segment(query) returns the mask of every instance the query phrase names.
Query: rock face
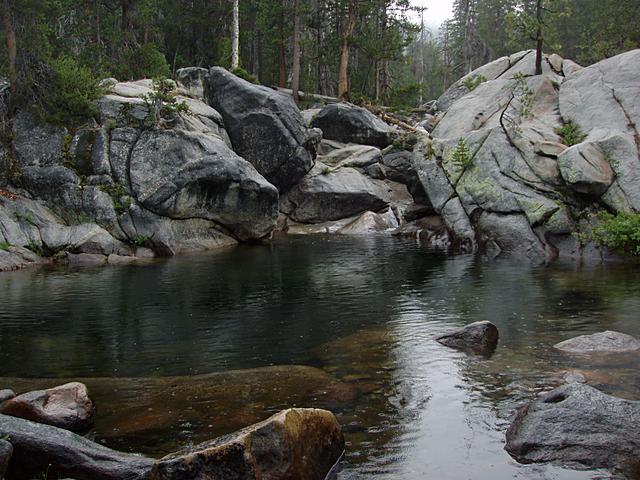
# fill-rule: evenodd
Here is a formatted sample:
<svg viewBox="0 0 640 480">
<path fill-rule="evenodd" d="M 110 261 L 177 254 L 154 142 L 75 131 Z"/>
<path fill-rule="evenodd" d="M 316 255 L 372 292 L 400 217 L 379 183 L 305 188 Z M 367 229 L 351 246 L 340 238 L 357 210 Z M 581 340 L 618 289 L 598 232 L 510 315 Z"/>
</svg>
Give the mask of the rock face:
<svg viewBox="0 0 640 480">
<path fill-rule="evenodd" d="M 286 191 L 303 177 L 314 165 L 316 146 L 321 137 L 319 131 L 307 128 L 300 112 L 290 96 L 278 92 L 262 86 L 257 86 L 237 77 L 220 67 L 213 67 L 205 78 L 205 95 L 210 105 L 222 114 L 228 132 L 235 152 L 253 165 L 264 177 L 281 191 Z"/>
<path fill-rule="evenodd" d="M 6 401 L 11 399 L 15 397 L 15 393 L 13 390 L 7 389 L 2 389 L 4 390 L 0 390 L 0 405 Z"/>
<path fill-rule="evenodd" d="M 233 434 L 210 442 L 192 447 L 160 459 L 154 467 L 149 478 L 153 480 L 185 480 L 198 479 L 225 480 L 229 479 L 246 480 L 270 479 L 275 480 L 323 480 L 342 455 L 344 448 L 344 440 L 339 426 L 333 414 L 325 410 L 309 409 L 290 409 L 279 413 L 264 421 Z"/>
<path fill-rule="evenodd" d="M 578 260 L 596 249 L 583 249 L 571 235 L 577 228 L 577 219 L 580 212 L 606 209 L 615 212 L 640 212 L 640 166 L 637 125 L 640 120 L 635 98 L 640 94 L 640 88 L 635 80 L 640 70 L 640 50 L 635 50 L 584 68 L 568 63 L 556 55 L 545 56 L 542 75 L 534 75 L 535 52 L 529 51 L 502 58 L 482 67 L 453 85 L 438 101 L 440 120 L 429 137 L 421 138 L 414 151 L 414 163 L 424 190 L 435 210 L 443 219 L 458 242 L 470 249 L 482 248 L 493 256 L 515 256 L 536 264 L 545 263 L 557 258 Z M 469 79 L 483 80 L 474 88 L 469 89 Z"/>
<path fill-rule="evenodd" d="M 0 479 L 3 479 L 7 469 L 13 452 L 13 448 L 12 444 L 5 440 L 0 439 Z"/>
<path fill-rule="evenodd" d="M 496 326 L 488 321 L 478 321 L 465 326 L 463 328 L 436 338 L 436 341 L 446 346 L 453 348 L 480 354 L 487 354 L 493 352 L 497 345 L 499 337 L 499 332 Z"/>
<path fill-rule="evenodd" d="M 388 201 L 384 187 L 352 168 L 341 168 L 334 171 L 319 162 L 314 168 L 304 179 L 282 198 L 280 209 L 295 221 L 303 223 L 317 223 L 349 217 L 368 210 L 376 211 L 388 206 Z"/>
<path fill-rule="evenodd" d="M 329 104 L 313 117 L 311 125 L 322 130 L 324 138 L 345 143 L 355 143 L 374 146 L 383 148 L 392 143 L 395 130 L 366 109 L 345 103 Z"/>
<path fill-rule="evenodd" d="M 0 437 L 9 437 L 14 450 L 7 474 L 10 479 L 25 480 L 39 477 L 44 471 L 52 475 L 60 475 L 72 477 L 78 480 L 119 480 L 123 479 L 140 480 L 146 477 L 154 461 L 140 456 L 117 452 L 66 430 L 18 418 L 0 414 Z"/>
<path fill-rule="evenodd" d="M 505 449 L 517 460 L 524 463 L 541 462 L 552 462 L 585 468 L 620 468 L 624 470 L 630 462 L 637 462 L 640 449 L 640 402 L 625 400 L 607 395 L 594 388 L 578 383 L 571 383 L 544 394 L 528 405 L 521 408 L 507 431 Z"/>
<path fill-rule="evenodd" d="M 623 333 L 612 331 L 605 331 L 589 335 L 584 335 L 569 339 L 554 345 L 554 347 L 562 352 L 572 354 L 614 354 L 635 352 L 640 350 L 640 340 Z"/>
<path fill-rule="evenodd" d="M 33 421 L 73 431 L 84 431 L 93 425 L 96 409 L 88 394 L 86 386 L 78 382 L 74 382 L 46 390 L 29 392 L 10 399 L 3 403 L 0 408 L 0 413 Z"/>
</svg>

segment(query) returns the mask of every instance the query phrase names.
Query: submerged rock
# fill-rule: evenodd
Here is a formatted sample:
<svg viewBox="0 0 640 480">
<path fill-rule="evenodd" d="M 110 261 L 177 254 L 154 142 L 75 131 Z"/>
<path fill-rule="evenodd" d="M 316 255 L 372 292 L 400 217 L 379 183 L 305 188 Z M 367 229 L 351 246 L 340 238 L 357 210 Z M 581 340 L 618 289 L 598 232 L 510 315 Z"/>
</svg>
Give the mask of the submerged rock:
<svg viewBox="0 0 640 480">
<path fill-rule="evenodd" d="M 344 450 L 344 441 L 339 424 L 331 412 L 315 409 L 290 409 L 281 412 L 262 422 L 225 437 L 191 447 L 160 459 L 154 467 L 149 480 L 188 480 L 204 478 L 215 480 L 235 479 L 240 480 L 323 480 L 340 458 Z"/>
<path fill-rule="evenodd" d="M 313 117 L 311 125 L 322 130 L 323 137 L 327 139 L 345 143 L 356 143 L 384 148 L 392 143 L 395 130 L 366 109 L 347 103 L 329 104 Z"/>
<path fill-rule="evenodd" d="M 95 407 L 89 396 L 86 386 L 81 383 L 74 382 L 49 389 L 30 392 L 12 398 L 3 403 L 0 409 L 0 413 L 33 421 L 73 431 L 82 431 L 92 426 L 95 415 Z"/>
<path fill-rule="evenodd" d="M 519 409 L 506 434 L 506 451 L 521 463 L 550 462 L 586 468 L 615 468 L 624 469 L 632 462 L 637 462 L 640 449 L 640 402 L 621 399 L 605 394 L 594 388 L 580 383 L 570 383 L 542 395 L 538 399 Z"/>
<path fill-rule="evenodd" d="M 612 331 L 606 331 L 588 335 L 583 335 L 558 343 L 553 347 L 565 353 L 576 354 L 605 354 L 626 353 L 640 351 L 640 340 L 623 333 Z"/>
<path fill-rule="evenodd" d="M 499 332 L 496 326 L 492 323 L 488 321 L 479 321 L 470 324 L 460 329 L 436 338 L 436 340 L 443 345 L 453 348 L 480 354 L 487 354 L 493 352 L 497 345 L 499 337 Z"/>
<path fill-rule="evenodd" d="M 10 460 L 13 452 L 13 448 L 12 444 L 7 441 L 3 439 L 0 439 L 0 479 L 3 479 L 9 465 Z"/>
<path fill-rule="evenodd" d="M 306 127 L 304 120 L 291 96 L 278 92 L 263 86 L 255 85 L 236 76 L 221 67 L 212 67 L 205 79 L 205 95 L 208 103 L 221 113 L 235 152 L 253 165 L 261 175 L 281 191 L 286 191 L 297 182 L 313 167 L 317 144 L 321 137 L 320 132 Z"/>
<path fill-rule="evenodd" d="M 69 476 L 81 480 L 141 480 L 145 478 L 155 460 L 135 455 L 117 452 L 63 429 L 6 415 L 0 414 L 0 437 L 10 437 L 14 449 L 8 472 L 8 477 L 17 480 L 27 480 L 38 477 L 44 472 L 53 475 Z"/>
</svg>

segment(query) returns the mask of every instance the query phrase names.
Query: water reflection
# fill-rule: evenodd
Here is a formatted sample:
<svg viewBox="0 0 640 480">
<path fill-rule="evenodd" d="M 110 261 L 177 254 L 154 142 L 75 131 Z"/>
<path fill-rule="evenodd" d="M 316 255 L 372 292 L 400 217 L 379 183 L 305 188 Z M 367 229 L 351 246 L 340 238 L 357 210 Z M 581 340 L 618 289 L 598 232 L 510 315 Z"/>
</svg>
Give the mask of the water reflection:
<svg viewBox="0 0 640 480">
<path fill-rule="evenodd" d="M 578 369 L 597 388 L 631 398 L 640 398 L 640 360 L 633 356 L 616 365 L 579 363 L 551 350 L 553 343 L 580 334 L 613 328 L 640 337 L 640 285 L 633 265 L 579 269 L 560 265 L 539 269 L 507 262 L 490 262 L 475 256 L 452 256 L 424 250 L 419 244 L 385 237 L 349 238 L 315 237 L 280 240 L 268 246 L 246 246 L 215 254 L 177 258 L 149 265 L 76 270 L 36 270 L 0 275 L 0 377 L 141 377 L 197 374 L 289 364 L 317 367 L 300 375 L 315 379 L 306 389 L 299 376 L 277 377 L 269 369 L 232 373 L 234 385 L 248 382 L 261 387 L 222 391 L 209 387 L 194 407 L 192 392 L 200 389 L 197 379 L 181 379 L 187 387 L 175 390 L 171 412 L 144 413 L 151 406 L 139 401 L 136 388 L 159 384 L 153 379 L 141 381 L 113 378 L 87 380 L 99 394 L 99 409 L 105 413 L 94 432 L 97 438 L 111 445 L 160 455 L 185 442 L 197 441 L 241 427 L 287 404 L 326 407 L 337 411 L 350 445 L 339 479 L 389 478 L 416 479 L 586 479 L 607 476 L 601 472 L 576 472 L 552 467 L 516 465 L 503 450 L 505 426 L 518 404 L 561 382 L 565 370 Z M 491 320 L 501 329 L 500 347 L 490 359 L 482 359 L 450 350 L 432 341 L 437 334 L 476 320 Z M 24 389 L 43 381 L 4 380 Z M 241 390 L 240 400 L 231 394 Z"/>
</svg>

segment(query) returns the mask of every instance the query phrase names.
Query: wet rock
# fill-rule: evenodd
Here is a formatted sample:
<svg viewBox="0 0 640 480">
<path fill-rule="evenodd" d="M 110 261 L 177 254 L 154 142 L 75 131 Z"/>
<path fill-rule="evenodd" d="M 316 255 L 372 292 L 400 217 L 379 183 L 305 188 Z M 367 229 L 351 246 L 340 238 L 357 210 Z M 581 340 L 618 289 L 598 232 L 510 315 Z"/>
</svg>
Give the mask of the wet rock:
<svg viewBox="0 0 640 480">
<path fill-rule="evenodd" d="M 360 235 L 372 233 L 389 231 L 399 226 L 398 221 L 394 214 L 390 209 L 388 211 L 381 214 L 373 212 L 365 212 L 352 222 L 341 228 L 337 232 L 338 234 L 349 235 Z"/>
<path fill-rule="evenodd" d="M 63 252 L 62 254 L 55 257 L 54 260 L 59 263 L 71 266 L 85 267 L 98 266 L 106 264 L 108 258 L 106 255 L 85 253 L 75 254 L 67 252 Z"/>
<path fill-rule="evenodd" d="M 223 115 L 225 125 L 235 152 L 254 166 L 260 174 L 281 191 L 287 190 L 296 183 L 313 167 L 317 144 L 321 139 L 320 131 L 306 128 L 302 115 L 293 101 L 292 97 L 262 86 L 258 86 L 237 77 L 220 67 L 213 67 L 205 78 L 205 95 L 209 104 Z"/>
<path fill-rule="evenodd" d="M 17 480 L 29 480 L 33 478 L 39 478 L 43 471 L 54 477 L 58 476 L 68 476 L 81 480 L 141 480 L 145 478 L 155 460 L 135 455 L 122 453 L 112 450 L 66 430 L 44 424 L 6 415 L 0 414 L 0 437 L 10 437 L 14 449 L 7 474 L 9 478 Z"/>
<path fill-rule="evenodd" d="M 583 335 L 558 343 L 553 347 L 565 353 L 576 354 L 614 354 L 634 352 L 640 350 L 640 340 L 623 333 L 612 331 L 606 331 L 588 335 Z"/>
<path fill-rule="evenodd" d="M 277 480 L 323 480 L 342 455 L 344 448 L 344 441 L 339 424 L 333 414 L 325 410 L 311 409 L 290 409 L 281 412 L 262 422 L 225 437 L 191 447 L 160 459 L 151 471 L 150 480 L 190 480 L 196 478 L 252 480 L 266 479 Z"/>
<path fill-rule="evenodd" d="M 15 397 L 3 403 L 0 409 L 1 413 L 73 431 L 82 431 L 92 426 L 95 414 L 95 407 L 89 396 L 86 386 L 81 383 L 74 382 L 45 390 L 29 392 Z"/>
<path fill-rule="evenodd" d="M 493 352 L 498 344 L 499 334 L 497 327 L 489 321 L 479 321 L 470 324 L 460 329 L 436 338 L 436 340 L 443 345 L 453 348 L 480 354 L 487 354 Z"/>
<path fill-rule="evenodd" d="M 11 443 L 4 439 L 0 439 L 0 479 L 3 479 L 9 465 L 13 451 L 13 447 Z"/>
<path fill-rule="evenodd" d="M 16 396 L 14 391 L 10 389 L 2 389 L 4 390 L 0 390 L 0 405 L 6 401 L 11 399 L 15 397 Z"/>
<path fill-rule="evenodd" d="M 585 468 L 624 468 L 631 461 L 637 461 L 640 448 L 640 402 L 625 400 L 605 394 L 592 387 L 578 383 L 570 383 L 544 394 L 529 404 L 519 409 L 506 434 L 506 451 L 521 463 L 551 462 Z"/>
<path fill-rule="evenodd" d="M 346 143 L 356 143 L 384 148 L 392 143 L 394 134 L 394 129 L 367 110 L 348 103 L 338 103 L 327 105 L 313 118 L 311 125 L 322 130 L 323 138 Z"/>
<path fill-rule="evenodd" d="M 48 260 L 41 257 L 24 247 L 11 246 L 6 250 L 0 250 L 0 272 L 17 270 L 36 265 L 41 265 L 48 262 Z"/>
</svg>

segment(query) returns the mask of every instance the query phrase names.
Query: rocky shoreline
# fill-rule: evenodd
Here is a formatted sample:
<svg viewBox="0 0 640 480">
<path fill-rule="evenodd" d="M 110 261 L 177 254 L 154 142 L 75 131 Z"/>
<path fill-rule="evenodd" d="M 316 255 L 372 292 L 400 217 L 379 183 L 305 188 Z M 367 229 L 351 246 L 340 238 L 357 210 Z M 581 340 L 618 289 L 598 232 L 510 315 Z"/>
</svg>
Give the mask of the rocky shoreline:
<svg viewBox="0 0 640 480">
<path fill-rule="evenodd" d="M 94 122 L 76 130 L 40 124 L 26 111 L 2 120 L 10 131 L 0 149 L 0 272 L 53 261 L 74 264 L 121 264 L 148 258 L 230 246 L 240 242 L 268 240 L 274 232 L 358 234 L 385 233 L 418 237 L 432 247 L 521 258 L 538 265 L 555 260 L 604 261 L 613 255 L 573 235 L 589 228 L 588 215 L 603 209 L 614 213 L 640 211 L 638 112 L 633 103 L 640 93 L 635 80 L 640 69 L 640 49 L 583 68 L 556 55 L 545 56 L 543 75 L 533 76 L 535 54 L 528 50 L 487 64 L 454 84 L 410 131 L 391 126 L 365 109 L 348 104 L 334 104 L 301 113 L 288 95 L 239 79 L 222 68 L 179 70 L 175 98 L 189 109 L 159 123 L 148 100 L 154 87 L 150 80 L 120 83 L 113 79 L 102 82 L 109 92 L 97 102 L 99 113 Z M 578 127 L 578 138 L 563 138 L 566 126 Z M 3 104 L 8 102 L 9 89 L 6 83 L 1 90 Z M 468 79 L 483 80 L 471 90 Z"/>
</svg>

